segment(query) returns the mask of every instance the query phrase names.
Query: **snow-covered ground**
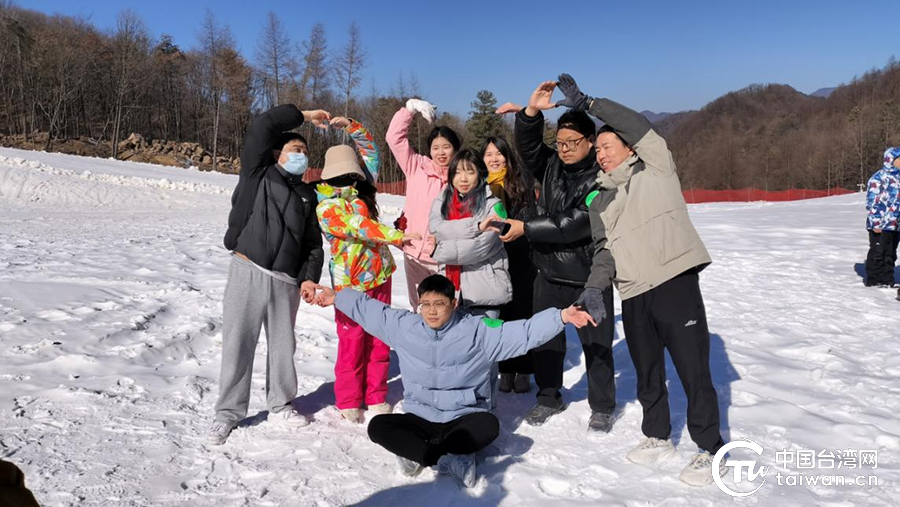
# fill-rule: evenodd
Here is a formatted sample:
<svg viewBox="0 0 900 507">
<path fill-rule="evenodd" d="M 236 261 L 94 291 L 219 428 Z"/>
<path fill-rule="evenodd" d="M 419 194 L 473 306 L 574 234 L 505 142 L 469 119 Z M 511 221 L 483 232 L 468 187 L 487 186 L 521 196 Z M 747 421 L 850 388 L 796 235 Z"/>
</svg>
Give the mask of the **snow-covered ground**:
<svg viewBox="0 0 900 507">
<path fill-rule="evenodd" d="M 565 385 L 570 408 L 541 428 L 521 424 L 534 395 L 502 395 L 498 411 L 502 426 L 500 438 L 484 452 L 480 483 L 471 491 L 458 490 L 452 480 L 427 472 L 414 480 L 399 476 L 394 458 L 366 438 L 365 427 L 342 422 L 331 405 L 336 338 L 332 311 L 302 305 L 298 319 L 299 410 L 315 419 L 307 428 L 289 429 L 264 421 L 264 339 L 260 341 L 249 418 L 219 449 L 202 443 L 216 397 L 221 338 L 222 298 L 229 258 L 221 243 L 236 177 L 175 168 L 5 149 L 0 149 L 0 457 L 22 467 L 28 485 L 43 505 L 470 505 L 719 505 L 732 500 L 714 485 L 698 490 L 678 482 L 678 473 L 695 450 L 685 427 L 685 396 L 670 363 L 668 374 L 677 456 L 649 469 L 631 464 L 623 456 L 641 437 L 635 378 L 622 331 L 618 300 L 615 350 L 620 418 L 608 436 L 585 432 L 589 412 L 580 345 L 570 339 Z M 712 333 L 712 364 L 726 440 L 751 439 L 766 449 L 758 464 L 772 466 L 765 485 L 739 502 L 754 505 L 896 505 L 900 492 L 900 327 L 900 304 L 889 291 L 863 287 L 859 273 L 867 250 L 861 194 L 789 203 L 723 203 L 691 206 L 691 214 L 715 261 L 700 275 Z M 776 451 L 877 451 L 877 469 L 776 467 Z M 778 486 L 775 475 L 876 475 L 878 486 Z M 395 305 L 407 307 L 402 267 L 393 281 Z M 387 221 L 399 213 L 402 197 L 382 197 Z M 400 401 L 402 380 L 393 365 L 389 401 Z M 750 491 L 754 485 L 726 480 L 733 490 Z M 739 449 L 734 456 L 756 457 Z"/>
</svg>

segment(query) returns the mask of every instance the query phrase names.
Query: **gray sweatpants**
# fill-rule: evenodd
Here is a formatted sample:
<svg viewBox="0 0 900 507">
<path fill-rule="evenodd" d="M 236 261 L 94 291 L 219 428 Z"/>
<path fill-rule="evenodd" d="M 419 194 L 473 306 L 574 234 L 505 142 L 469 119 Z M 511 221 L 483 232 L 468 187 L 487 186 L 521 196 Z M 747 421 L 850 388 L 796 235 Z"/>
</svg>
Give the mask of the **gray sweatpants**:
<svg viewBox="0 0 900 507">
<path fill-rule="evenodd" d="M 290 403 L 297 395 L 297 379 L 294 360 L 296 346 L 294 328 L 300 300 L 298 287 L 267 275 L 246 260 L 233 256 L 224 293 L 223 324 L 223 350 L 215 419 L 224 422 L 235 422 L 244 418 L 248 412 L 253 364 L 261 326 L 265 326 L 267 345 L 266 392 L 268 410 L 274 413 L 290 408 Z"/>
</svg>

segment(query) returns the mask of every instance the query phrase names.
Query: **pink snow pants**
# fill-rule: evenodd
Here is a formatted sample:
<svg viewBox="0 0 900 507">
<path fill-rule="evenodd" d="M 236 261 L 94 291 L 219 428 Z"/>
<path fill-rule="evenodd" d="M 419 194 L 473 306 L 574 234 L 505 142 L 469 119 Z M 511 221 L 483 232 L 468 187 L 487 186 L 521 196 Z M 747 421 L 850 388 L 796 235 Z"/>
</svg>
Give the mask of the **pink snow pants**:
<svg viewBox="0 0 900 507">
<path fill-rule="evenodd" d="M 335 381 L 334 385 L 336 406 L 338 409 L 359 408 L 363 402 L 368 406 L 385 402 L 387 394 L 387 384 L 390 355 L 390 348 L 377 338 L 367 333 L 346 315 L 335 308 L 338 339 L 338 352 L 335 368 Z M 389 305 L 391 301 L 391 279 L 389 278 L 385 283 L 366 292 L 368 296 Z"/>
</svg>

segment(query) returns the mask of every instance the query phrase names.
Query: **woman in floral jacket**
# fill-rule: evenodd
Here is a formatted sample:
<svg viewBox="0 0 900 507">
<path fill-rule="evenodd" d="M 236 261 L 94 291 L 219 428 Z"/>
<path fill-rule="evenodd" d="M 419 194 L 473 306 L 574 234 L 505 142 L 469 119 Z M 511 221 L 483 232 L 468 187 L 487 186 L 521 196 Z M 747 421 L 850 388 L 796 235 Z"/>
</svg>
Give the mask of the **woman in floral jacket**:
<svg viewBox="0 0 900 507">
<path fill-rule="evenodd" d="M 406 234 L 379 222 L 374 183 L 377 177 L 379 154 L 370 133 L 358 122 L 344 118 L 334 118 L 330 124 L 345 128 L 359 149 L 365 168 L 361 166 L 353 149 L 348 145 L 333 146 L 326 153 L 321 183 L 316 186 L 318 201 L 316 212 L 322 230 L 330 245 L 331 258 L 329 269 L 335 291 L 350 288 L 363 292 L 376 299 L 390 305 L 391 291 L 391 277 L 396 267 L 388 245 L 401 248 L 414 239 L 422 239 L 419 234 Z M 364 403 L 373 414 L 389 413 L 393 409 L 386 401 L 389 360 L 389 347 L 337 310 L 335 316 L 339 341 L 335 372 L 335 392 L 336 406 L 344 418 L 355 423 L 361 422 L 360 406 Z"/>
</svg>

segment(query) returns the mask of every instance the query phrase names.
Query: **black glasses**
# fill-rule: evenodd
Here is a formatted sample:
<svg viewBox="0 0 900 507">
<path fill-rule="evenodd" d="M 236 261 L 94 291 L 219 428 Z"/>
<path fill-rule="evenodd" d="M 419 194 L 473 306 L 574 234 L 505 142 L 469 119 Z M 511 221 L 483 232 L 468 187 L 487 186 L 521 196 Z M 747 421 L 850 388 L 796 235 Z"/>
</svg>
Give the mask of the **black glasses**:
<svg viewBox="0 0 900 507">
<path fill-rule="evenodd" d="M 561 141 L 557 140 L 555 144 L 558 150 L 566 149 L 566 151 L 571 151 L 575 149 L 580 143 L 587 137 L 583 136 L 576 139 L 565 141 Z"/>
</svg>

